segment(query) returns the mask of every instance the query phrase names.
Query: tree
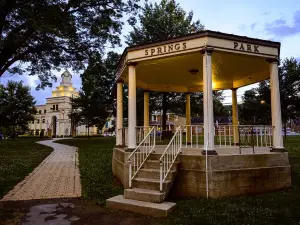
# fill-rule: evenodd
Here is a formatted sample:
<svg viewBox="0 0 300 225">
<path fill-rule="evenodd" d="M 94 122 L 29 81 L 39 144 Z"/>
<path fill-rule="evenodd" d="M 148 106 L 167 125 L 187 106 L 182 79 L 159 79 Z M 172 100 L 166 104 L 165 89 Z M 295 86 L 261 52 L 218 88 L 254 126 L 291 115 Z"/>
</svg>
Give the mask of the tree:
<svg viewBox="0 0 300 225">
<path fill-rule="evenodd" d="M 261 102 L 264 101 L 260 96 L 258 92 L 259 88 L 252 88 L 254 89 L 247 90 L 242 97 L 243 104 L 239 105 L 239 119 L 242 124 L 270 124 L 271 120 L 271 116 L 270 105 L 268 102 Z"/>
<path fill-rule="evenodd" d="M 300 81 L 300 63 L 298 63 L 296 59 L 292 57 L 293 58 L 288 58 L 284 59 L 281 63 L 282 64 L 279 68 L 279 79 L 280 93 L 281 103 L 282 119 L 284 128 L 285 136 L 286 138 L 286 135 L 287 121 L 296 117 L 297 113 L 297 108 L 299 113 L 299 90 L 297 90 L 297 86 L 294 84 L 299 81 Z"/>
<path fill-rule="evenodd" d="M 81 76 L 82 82 L 82 88 L 80 92 L 78 97 L 73 99 L 72 104 L 73 113 L 71 113 L 70 118 L 73 118 L 75 124 L 85 124 L 87 128 L 94 125 L 101 129 L 106 121 L 108 116 L 112 115 L 114 110 L 113 108 L 114 100 L 113 90 L 114 82 L 114 73 L 118 60 L 119 62 L 120 55 L 110 51 L 104 59 L 99 53 L 95 53 L 90 56 L 89 63 L 87 68 Z"/>
<path fill-rule="evenodd" d="M 30 93 L 30 89 L 28 86 L 24 86 L 22 82 L 9 81 L 6 86 L 0 84 L 0 127 L 4 128 L 9 131 L 15 134 L 16 129 L 27 130 L 29 122 L 35 120 L 33 115 L 37 112 L 34 106 L 36 103 Z"/>
<path fill-rule="evenodd" d="M 138 16 L 139 25 L 132 25 L 133 29 L 126 38 L 126 42 L 129 46 L 163 40 L 196 32 L 203 30 L 204 27 L 199 20 L 193 22 L 193 12 L 186 13 L 182 7 L 174 0 L 163 0 L 159 3 L 149 3 L 146 1 L 145 5 L 142 7 L 141 12 Z M 174 102 L 182 96 L 182 94 L 164 92 L 162 93 L 151 93 L 150 104 L 152 109 L 162 109 L 163 113 L 163 130 L 166 130 L 166 114 L 169 109 L 171 111 L 176 110 Z"/>
<path fill-rule="evenodd" d="M 0 78 L 7 71 L 20 74 L 27 72 L 31 75 L 38 75 L 41 81 L 40 87 L 51 86 L 50 78 L 54 79 L 55 77 L 50 70 L 62 67 L 70 67 L 76 70 L 84 68 L 84 65 L 87 61 L 91 52 L 102 52 L 106 44 L 119 45 L 121 41 L 119 37 L 123 23 L 121 20 L 124 13 L 134 13 L 138 7 L 137 2 L 140 0 L 103 0 L 99 1 L 95 0 L 53 0 L 49 1 L 41 0 L 1 0 L 0 5 Z M 129 17 L 130 24 L 133 24 L 135 20 L 133 17 Z"/>
<path fill-rule="evenodd" d="M 282 119 L 284 127 L 285 134 L 286 136 L 286 129 L 288 120 L 294 119 L 299 113 L 300 108 L 299 107 L 300 96 L 299 95 L 300 92 L 298 84 L 300 80 L 300 64 L 293 58 L 287 58 L 281 61 L 278 72 L 280 92 L 281 105 Z M 271 107 L 270 84 L 270 80 L 265 80 L 267 81 L 260 82 L 258 88 L 246 91 L 243 97 L 243 103 L 240 109 L 240 116 L 244 123 L 265 124 L 270 124 L 271 120 Z"/>
</svg>

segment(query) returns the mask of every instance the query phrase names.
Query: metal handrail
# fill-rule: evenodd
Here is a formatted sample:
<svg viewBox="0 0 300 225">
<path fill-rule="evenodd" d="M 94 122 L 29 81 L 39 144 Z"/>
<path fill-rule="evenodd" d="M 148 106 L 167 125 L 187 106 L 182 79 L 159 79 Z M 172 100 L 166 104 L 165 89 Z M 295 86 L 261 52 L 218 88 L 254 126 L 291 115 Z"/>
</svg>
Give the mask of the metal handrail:
<svg viewBox="0 0 300 225">
<path fill-rule="evenodd" d="M 164 190 L 163 189 L 163 183 L 168 175 L 169 171 L 171 170 L 172 166 L 181 150 L 182 144 L 182 131 L 181 126 L 179 126 L 173 136 L 162 155 L 159 160 L 160 164 L 160 191 Z"/>
<path fill-rule="evenodd" d="M 155 127 L 152 127 L 148 133 L 135 149 L 128 157 L 129 169 L 129 185 L 130 189 L 132 185 L 132 180 L 138 172 L 154 149 L 155 148 L 156 140 L 155 142 L 156 131 Z M 151 146 L 151 137 L 153 137 L 153 143 Z M 132 169 L 132 161 L 134 165 Z M 153 136 L 151 136 L 151 133 L 153 133 Z M 148 129 L 150 128 L 145 127 Z"/>
</svg>

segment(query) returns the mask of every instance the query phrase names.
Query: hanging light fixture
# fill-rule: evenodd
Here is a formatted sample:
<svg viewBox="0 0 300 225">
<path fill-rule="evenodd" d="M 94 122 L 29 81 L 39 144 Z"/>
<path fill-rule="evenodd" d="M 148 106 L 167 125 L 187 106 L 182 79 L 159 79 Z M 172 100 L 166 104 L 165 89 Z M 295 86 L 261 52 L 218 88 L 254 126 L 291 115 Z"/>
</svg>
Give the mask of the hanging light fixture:
<svg viewBox="0 0 300 225">
<path fill-rule="evenodd" d="M 192 69 L 188 71 L 193 75 L 195 75 L 200 71 L 198 69 Z"/>
</svg>

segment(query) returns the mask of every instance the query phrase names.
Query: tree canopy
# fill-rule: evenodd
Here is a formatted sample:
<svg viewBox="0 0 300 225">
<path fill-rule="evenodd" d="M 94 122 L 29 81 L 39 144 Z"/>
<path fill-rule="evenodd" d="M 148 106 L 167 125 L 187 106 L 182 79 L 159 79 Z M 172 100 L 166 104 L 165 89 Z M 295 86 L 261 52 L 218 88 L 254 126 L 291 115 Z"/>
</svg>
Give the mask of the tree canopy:
<svg viewBox="0 0 300 225">
<path fill-rule="evenodd" d="M 286 127 L 287 121 L 293 119 L 299 115 L 300 109 L 300 94 L 300 88 L 299 84 L 300 80 L 300 63 L 296 59 L 292 57 L 293 58 L 286 58 L 280 62 L 280 64 L 278 72 L 280 92 L 281 103 L 282 119 L 285 129 Z M 243 104 L 238 107 L 240 107 L 239 112 L 240 120 L 245 124 L 271 124 L 271 103 L 270 88 L 270 84 L 269 80 L 267 80 L 259 83 L 259 87 L 246 91 L 243 96 Z"/>
<path fill-rule="evenodd" d="M 73 70 L 83 69 L 92 52 L 102 52 L 106 45 L 120 45 L 120 35 L 123 23 L 121 20 L 124 14 L 129 13 L 134 13 L 138 7 L 138 0 L 68 0 L 53 0 L 49 1 L 41 0 L 2 0 L 0 3 L 0 78 L 7 71 L 20 74 L 25 72 L 31 75 L 38 75 L 41 81 L 40 87 L 51 86 L 50 78 L 55 79 L 55 76 L 51 73 L 51 69 L 58 69 L 62 67 L 72 68 Z M 127 20 L 132 24 L 135 20 L 132 16 Z"/>
<path fill-rule="evenodd" d="M 203 30 L 204 26 L 199 20 L 193 21 L 193 13 L 192 11 L 188 13 L 174 0 L 163 0 L 158 3 L 150 3 L 146 1 L 138 16 L 138 23 L 132 25 L 133 30 L 126 37 L 126 42 L 129 46 L 147 43 L 155 41 L 159 41 L 188 34 Z M 178 114 L 178 101 L 182 102 L 184 95 L 177 93 L 171 93 L 167 92 L 161 93 L 152 92 L 150 96 L 150 104 L 151 110 L 163 110 L 163 129 L 166 129 L 166 114 L 168 110 Z M 137 93 L 138 97 L 143 95 Z"/>
<path fill-rule="evenodd" d="M 76 125 L 84 124 L 86 127 L 90 127 L 94 125 L 98 127 L 98 128 L 102 128 L 106 121 L 107 117 L 113 114 L 114 95 L 113 94 L 114 76 L 114 72 L 118 62 L 120 55 L 113 52 L 109 52 L 105 58 L 98 53 L 96 53 L 90 56 L 89 63 L 87 68 L 81 76 L 82 82 L 82 87 L 77 98 L 72 99 L 72 111 L 70 117 Z"/>
<path fill-rule="evenodd" d="M 199 20 L 193 21 L 193 13 L 192 11 L 188 13 L 174 0 L 163 0 L 158 3 L 149 3 L 146 1 L 145 5 L 142 7 L 141 12 L 138 16 L 138 24 L 133 24 L 132 27 L 133 29 L 126 38 L 126 43 L 131 46 L 132 45 L 142 44 L 150 42 L 159 41 L 188 34 L 204 30 L 204 26 Z"/>
<path fill-rule="evenodd" d="M 6 86 L 0 84 L 0 128 L 4 129 L 10 133 L 15 133 L 16 129 L 24 131 L 28 129 L 28 122 L 35 120 L 33 115 L 37 112 L 34 106 L 36 103 L 33 97 L 30 93 L 30 89 L 28 86 L 24 86 L 22 82 L 9 81 Z"/>
</svg>

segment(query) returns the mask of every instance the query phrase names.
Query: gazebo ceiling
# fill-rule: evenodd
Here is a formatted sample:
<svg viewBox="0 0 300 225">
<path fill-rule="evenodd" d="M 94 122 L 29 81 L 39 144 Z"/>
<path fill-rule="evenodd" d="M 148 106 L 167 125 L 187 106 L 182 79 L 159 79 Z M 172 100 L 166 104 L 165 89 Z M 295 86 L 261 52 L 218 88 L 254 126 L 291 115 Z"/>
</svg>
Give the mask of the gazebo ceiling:
<svg viewBox="0 0 300 225">
<path fill-rule="evenodd" d="M 136 62 L 136 80 L 137 88 L 141 88 L 154 91 L 189 92 L 198 92 L 203 90 L 203 56 L 199 51 L 204 47 L 212 47 L 214 50 L 212 54 L 212 62 L 213 90 L 237 88 L 264 80 L 269 78 L 270 71 L 267 59 L 272 58 L 278 58 L 279 53 L 280 43 L 264 41 L 248 38 L 223 34 L 222 38 L 216 38 L 214 33 L 207 32 L 197 36 L 191 36 L 190 39 L 175 39 L 170 42 L 160 42 L 155 44 L 140 46 L 125 50 L 117 72 L 117 79 L 128 83 L 128 62 Z M 234 40 L 225 39 L 226 35 L 233 38 Z M 191 74 L 190 70 L 199 71 L 195 74 Z M 243 38 L 243 42 L 239 42 L 239 38 Z M 168 49 L 171 45 L 172 49 Z"/>
</svg>

